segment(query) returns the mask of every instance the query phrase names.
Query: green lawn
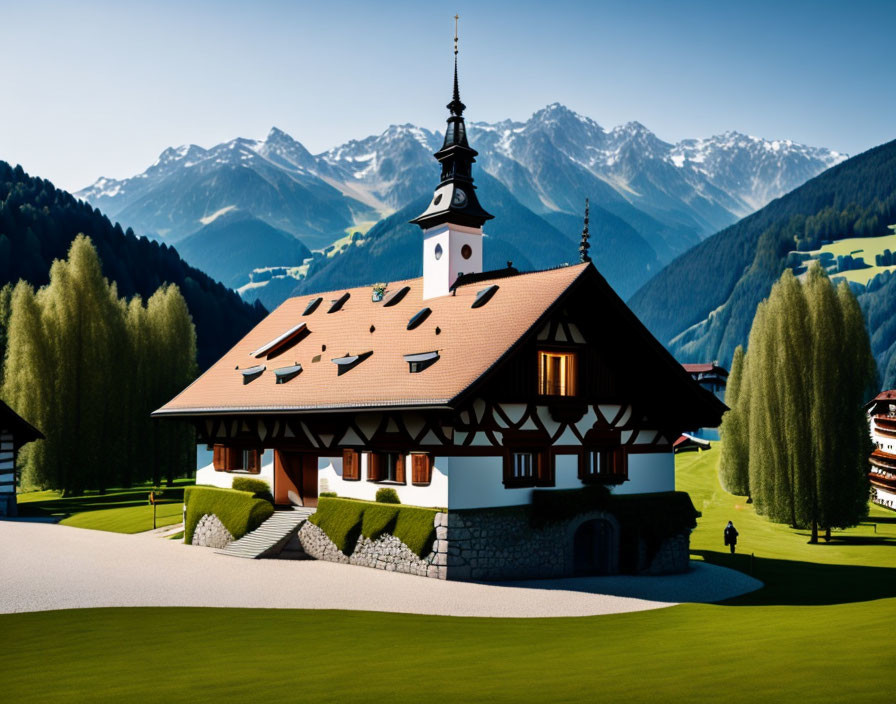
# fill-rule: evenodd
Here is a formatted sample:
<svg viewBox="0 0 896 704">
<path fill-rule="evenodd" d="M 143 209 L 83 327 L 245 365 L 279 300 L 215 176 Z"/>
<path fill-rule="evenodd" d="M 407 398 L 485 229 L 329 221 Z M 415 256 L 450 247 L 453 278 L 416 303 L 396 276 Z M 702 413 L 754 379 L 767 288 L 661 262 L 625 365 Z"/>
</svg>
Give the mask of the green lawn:
<svg viewBox="0 0 896 704">
<path fill-rule="evenodd" d="M 730 517 L 741 532 L 739 548 L 756 554 L 753 569 L 768 587 L 723 605 L 682 605 L 655 611 L 576 619 L 471 619 L 352 612 L 202 609 L 102 609 L 0 616 L 0 643 L 5 653 L 4 695 L 12 701 L 117 701 L 150 697 L 154 702 L 271 700 L 415 702 L 432 698 L 444 701 L 649 702 L 837 702 L 880 702 L 891 698 L 884 672 L 896 611 L 896 514 L 875 510 L 869 524 L 837 534 L 831 545 L 807 546 L 804 532 L 770 524 L 755 516 L 750 505 L 722 491 L 714 476 L 715 451 L 679 458 L 679 489 L 689 490 L 702 516 L 692 544 L 699 558 L 750 570 L 750 555 L 729 556 L 721 544 L 721 529 Z"/>
<path fill-rule="evenodd" d="M 154 489 L 149 483 L 125 489 L 111 489 L 102 495 L 97 492 L 89 492 L 83 496 L 63 497 L 56 491 L 27 492 L 19 494 L 17 499 L 19 514 L 23 516 L 53 517 L 63 524 L 77 527 L 123 533 L 136 533 L 153 529 L 153 508 L 148 502 L 148 493 Z M 182 520 L 183 493 L 185 486 L 193 485 L 193 480 L 176 480 L 174 487 L 162 487 L 162 502 L 157 506 L 156 526 L 161 527 L 178 523 Z"/>
</svg>

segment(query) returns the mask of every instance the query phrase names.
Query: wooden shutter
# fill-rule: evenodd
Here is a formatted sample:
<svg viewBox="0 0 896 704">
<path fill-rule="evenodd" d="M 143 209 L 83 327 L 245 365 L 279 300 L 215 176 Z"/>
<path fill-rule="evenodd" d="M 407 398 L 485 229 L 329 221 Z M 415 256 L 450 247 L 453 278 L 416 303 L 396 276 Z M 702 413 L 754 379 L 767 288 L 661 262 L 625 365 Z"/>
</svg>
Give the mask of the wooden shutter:
<svg viewBox="0 0 896 704">
<path fill-rule="evenodd" d="M 260 451 L 256 449 L 248 450 L 248 465 L 245 469 L 250 473 L 255 474 L 260 474 Z"/>
<path fill-rule="evenodd" d="M 226 450 L 224 446 L 220 444 L 215 444 L 213 447 L 213 464 L 215 471 L 224 471 L 226 468 Z"/>
<path fill-rule="evenodd" d="M 611 465 L 610 470 L 612 476 L 625 479 L 628 475 L 627 468 L 627 454 L 625 448 L 619 447 L 609 453 Z"/>
<path fill-rule="evenodd" d="M 380 481 L 383 475 L 383 458 L 379 453 L 371 452 L 367 454 L 367 477 L 368 481 Z"/>
<path fill-rule="evenodd" d="M 356 481 L 360 479 L 359 454 L 357 450 L 349 449 L 343 449 L 343 480 Z"/>
<path fill-rule="evenodd" d="M 432 457 L 428 454 L 417 453 L 411 455 L 412 461 L 412 483 L 416 485 L 430 485 L 432 476 Z"/>
<path fill-rule="evenodd" d="M 400 453 L 396 455 L 396 471 L 395 476 L 398 483 L 406 484 L 406 460 L 405 455 Z"/>
<path fill-rule="evenodd" d="M 536 486 L 554 486 L 553 467 L 552 455 L 546 450 L 534 453 L 534 460 L 536 464 Z"/>
</svg>

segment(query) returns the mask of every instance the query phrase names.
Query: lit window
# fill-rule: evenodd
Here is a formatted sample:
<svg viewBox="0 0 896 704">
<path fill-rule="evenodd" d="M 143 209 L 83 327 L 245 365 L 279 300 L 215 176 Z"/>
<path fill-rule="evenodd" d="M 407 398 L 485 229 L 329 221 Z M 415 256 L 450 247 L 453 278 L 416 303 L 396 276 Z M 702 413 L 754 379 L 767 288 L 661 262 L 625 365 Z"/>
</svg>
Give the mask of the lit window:
<svg viewBox="0 0 896 704">
<path fill-rule="evenodd" d="M 576 392 L 575 384 L 576 364 L 576 354 L 572 352 L 549 352 L 541 351 L 539 355 L 539 391 L 540 395 L 574 396 Z"/>
</svg>

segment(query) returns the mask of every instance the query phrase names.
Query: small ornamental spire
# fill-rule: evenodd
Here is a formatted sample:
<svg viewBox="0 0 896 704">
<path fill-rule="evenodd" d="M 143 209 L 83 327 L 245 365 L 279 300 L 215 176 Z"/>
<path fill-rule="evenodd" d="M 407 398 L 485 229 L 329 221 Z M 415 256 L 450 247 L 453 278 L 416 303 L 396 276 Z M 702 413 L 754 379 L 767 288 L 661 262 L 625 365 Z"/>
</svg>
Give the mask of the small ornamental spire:
<svg viewBox="0 0 896 704">
<path fill-rule="evenodd" d="M 590 239 L 589 228 L 589 201 L 586 197 L 584 222 L 580 245 L 579 249 L 581 262 L 586 263 L 593 261 L 588 253 L 590 248 L 589 239 Z"/>
<path fill-rule="evenodd" d="M 454 55 L 455 59 L 454 66 L 454 73 L 453 96 L 452 100 L 447 106 L 453 115 L 462 116 L 464 110 L 466 106 L 461 102 L 459 93 L 458 70 L 458 26 L 459 14 L 454 16 L 455 22 L 454 49 Z"/>
</svg>

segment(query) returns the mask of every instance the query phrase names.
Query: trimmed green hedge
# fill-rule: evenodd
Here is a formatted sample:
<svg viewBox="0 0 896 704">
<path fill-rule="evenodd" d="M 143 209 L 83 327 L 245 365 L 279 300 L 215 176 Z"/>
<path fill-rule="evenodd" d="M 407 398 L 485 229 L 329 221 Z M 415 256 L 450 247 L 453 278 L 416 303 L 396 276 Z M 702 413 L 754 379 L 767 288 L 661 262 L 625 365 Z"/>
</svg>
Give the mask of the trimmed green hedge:
<svg viewBox="0 0 896 704">
<path fill-rule="evenodd" d="M 239 538 L 261 525 L 274 511 L 272 504 L 266 500 L 257 498 L 249 492 L 205 486 L 186 487 L 184 494 L 184 501 L 186 508 L 184 543 L 191 544 L 194 530 L 201 517 L 206 514 L 215 514 L 235 539 Z"/>
<path fill-rule="evenodd" d="M 233 478 L 232 483 L 232 489 L 240 491 L 244 491 L 252 493 L 270 493 L 271 489 L 267 481 L 260 479 L 249 477 L 242 477 L 238 476 Z"/>
<path fill-rule="evenodd" d="M 393 488 L 387 487 L 377 489 L 375 496 L 375 501 L 379 503 L 392 504 L 401 504 L 397 491 Z"/>
<path fill-rule="evenodd" d="M 404 543 L 415 554 L 422 557 L 430 552 L 435 538 L 434 519 L 438 509 L 423 508 L 328 497 L 320 498 L 317 510 L 308 520 L 322 529 L 343 554 L 350 555 L 354 550 L 358 539 L 361 535 L 373 540 L 387 533 L 393 535 Z"/>
</svg>

